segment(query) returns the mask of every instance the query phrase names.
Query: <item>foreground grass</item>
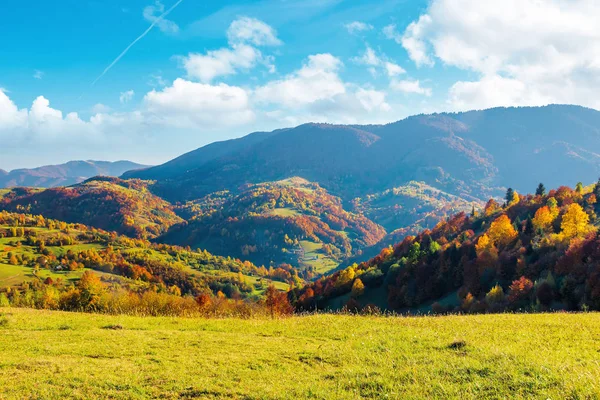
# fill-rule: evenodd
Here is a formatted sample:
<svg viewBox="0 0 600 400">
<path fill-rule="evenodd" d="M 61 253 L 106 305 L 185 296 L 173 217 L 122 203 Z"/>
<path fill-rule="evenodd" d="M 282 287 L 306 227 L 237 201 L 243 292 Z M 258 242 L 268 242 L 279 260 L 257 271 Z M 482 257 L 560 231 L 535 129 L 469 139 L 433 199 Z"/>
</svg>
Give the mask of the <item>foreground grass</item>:
<svg viewBox="0 0 600 400">
<path fill-rule="evenodd" d="M 600 314 L 496 315 L 406 318 L 321 315 L 272 320 L 154 318 L 95 315 L 0 308 L 0 398 L 232 398 L 255 399 L 307 398 L 326 399 L 375 398 L 600 398 Z"/>
</svg>

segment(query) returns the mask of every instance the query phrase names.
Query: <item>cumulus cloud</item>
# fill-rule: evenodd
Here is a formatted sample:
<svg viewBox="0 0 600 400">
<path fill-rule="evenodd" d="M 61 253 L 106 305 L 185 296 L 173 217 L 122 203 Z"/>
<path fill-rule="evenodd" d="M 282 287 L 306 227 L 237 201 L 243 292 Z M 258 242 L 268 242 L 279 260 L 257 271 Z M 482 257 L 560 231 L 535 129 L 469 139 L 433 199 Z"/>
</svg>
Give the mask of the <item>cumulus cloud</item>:
<svg viewBox="0 0 600 400">
<path fill-rule="evenodd" d="M 488 2 L 473 0 L 433 0 L 425 14 L 408 26 L 399 40 L 417 65 L 432 65 L 434 57 L 447 65 L 476 73 L 479 78 L 470 82 L 464 81 L 457 82 L 450 90 L 449 103 L 456 108 L 476 108 L 509 105 L 540 105 L 550 103 L 573 103 L 600 108 L 600 98 L 596 95 L 600 90 L 600 30 L 597 25 L 600 18 L 600 3 L 594 0 L 575 0 L 571 1 L 555 0 L 512 0 Z"/>
<path fill-rule="evenodd" d="M 431 96 L 432 92 L 431 88 L 422 87 L 419 80 L 392 80 L 390 86 L 393 90 L 409 94 L 416 94 L 423 95 L 428 97 Z"/>
<path fill-rule="evenodd" d="M 144 97 L 144 110 L 147 117 L 151 121 L 165 125 L 184 127 L 220 128 L 227 126 L 246 124 L 254 120 L 254 114 L 250 107 L 248 92 L 241 88 L 224 84 L 212 85 L 188 81 L 180 78 L 175 80 L 172 86 L 167 87 L 160 91 L 153 90 Z"/>
<path fill-rule="evenodd" d="M 135 94 L 133 90 L 128 90 L 128 91 L 120 93 L 119 100 L 121 104 L 126 104 L 130 102 L 133 98 Z"/>
<path fill-rule="evenodd" d="M 356 123 L 362 119 L 367 120 L 380 117 L 382 113 L 388 112 L 391 108 L 387 102 L 385 92 L 359 87 L 344 82 L 338 74 L 343 65 L 342 61 L 330 54 L 326 53 L 309 56 L 307 62 L 298 70 L 282 79 L 270 82 L 254 91 L 254 100 L 257 104 L 277 107 L 277 109 L 266 113 L 267 116 L 290 124 L 294 124 L 311 121 L 325 122 Z"/>
<path fill-rule="evenodd" d="M 159 19 L 161 15 L 165 12 L 165 6 L 161 2 L 157 0 L 154 5 L 150 5 L 144 8 L 143 12 L 143 16 L 145 20 L 152 23 L 157 22 L 155 26 L 159 28 L 162 32 L 170 34 L 175 34 L 179 32 L 179 26 L 174 22 L 163 17 L 164 18 Z"/>
<path fill-rule="evenodd" d="M 247 71 L 259 64 L 265 65 L 270 73 L 276 72 L 272 57 L 263 55 L 257 47 L 262 46 L 276 46 L 282 43 L 276 36 L 275 30 L 263 22 L 252 18 L 242 17 L 232 22 L 227 32 L 229 47 L 208 51 L 204 54 L 198 53 L 191 53 L 184 57 L 179 57 L 181 64 L 186 71 L 189 78 L 199 80 L 206 83 L 213 81 L 217 77 L 233 75 L 240 71 Z"/>
<path fill-rule="evenodd" d="M 34 79 L 41 80 L 45 74 L 44 72 L 39 70 L 35 70 L 33 75 Z"/>
<path fill-rule="evenodd" d="M 354 21 L 352 22 L 344 25 L 348 32 L 349 33 L 355 35 L 363 32 L 372 30 L 373 26 L 369 24 L 359 21 Z"/>
</svg>

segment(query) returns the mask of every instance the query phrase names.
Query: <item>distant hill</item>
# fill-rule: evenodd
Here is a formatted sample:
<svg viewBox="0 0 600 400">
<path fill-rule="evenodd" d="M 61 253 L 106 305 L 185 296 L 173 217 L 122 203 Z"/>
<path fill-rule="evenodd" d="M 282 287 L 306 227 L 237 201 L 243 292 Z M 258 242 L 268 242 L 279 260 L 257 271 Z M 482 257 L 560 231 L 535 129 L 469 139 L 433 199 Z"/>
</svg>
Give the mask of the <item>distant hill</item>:
<svg viewBox="0 0 600 400">
<path fill-rule="evenodd" d="M 64 164 L 43 166 L 38 168 L 26 169 L 18 169 L 7 172 L 0 169 L 0 188 L 15 187 L 41 187 L 46 188 L 60 186 L 67 186 L 79 183 L 89 178 L 99 175 L 117 177 L 121 175 L 126 171 L 147 168 L 147 166 L 127 161 L 118 161 L 114 162 L 100 161 L 71 161 Z"/>
<path fill-rule="evenodd" d="M 258 265 L 275 266 L 285 263 L 300 267 L 307 272 L 306 277 L 327 272 L 336 267 L 341 260 L 360 253 L 361 249 L 378 243 L 385 234 L 385 230 L 361 214 L 355 214 L 344 209 L 340 199 L 329 194 L 318 185 L 299 178 L 293 178 L 282 181 L 251 185 L 242 189 L 240 195 L 225 191 L 214 193 L 204 198 L 187 204 L 178 210 L 181 215 L 188 218 L 188 222 L 173 226 L 165 235 L 158 237 L 156 241 L 206 249 L 214 254 L 225 255 L 249 260 Z"/>
<path fill-rule="evenodd" d="M 242 138 L 208 145 L 160 166 L 138 171 L 127 172 L 124 176 L 158 180 L 151 190 L 172 201 L 192 200 L 222 189 L 234 191 L 243 184 L 273 181 L 298 176 L 317 183 L 334 195 L 341 197 L 344 202 L 404 185 L 411 181 L 421 181 L 435 188 L 464 198 L 475 197 L 481 200 L 500 193 L 508 184 L 522 192 L 532 191 L 540 180 L 550 186 L 573 185 L 575 180 L 593 181 L 600 173 L 600 112 L 578 106 L 553 105 L 545 107 L 500 108 L 462 113 L 422 115 L 385 125 L 351 126 L 319 124 L 305 124 L 292 129 L 255 133 Z"/>
<path fill-rule="evenodd" d="M 600 310 L 600 235 L 598 229 L 600 184 L 574 189 L 564 186 L 544 194 L 542 189 L 535 195 L 513 195 L 509 205 L 502 206 L 493 200 L 489 200 L 482 215 L 470 215 L 463 212 L 413 236 L 408 236 L 393 247 L 383 248 L 378 255 L 367 262 L 353 265 L 296 291 L 292 297 L 299 299 L 298 309 L 375 307 L 404 312 L 497 312 L 507 310 Z"/>
<path fill-rule="evenodd" d="M 174 212 L 171 204 L 149 192 L 147 188 L 148 182 L 137 180 L 124 181 L 118 178 L 104 177 L 95 177 L 74 186 L 44 189 L 26 188 L 16 188 L 4 191 L 0 198 L 0 210 L 15 212 L 24 212 L 43 215 L 45 217 L 65 221 L 69 223 L 80 223 L 138 238 L 152 238 L 166 232 L 169 227 L 183 221 Z"/>
<path fill-rule="evenodd" d="M 65 297 L 71 287 L 79 281 L 83 274 L 92 272 L 100 277 L 106 290 L 114 296 L 161 292 L 181 296 L 216 295 L 220 292 L 230 298 L 255 298 L 261 296 L 268 284 L 275 283 L 279 289 L 288 288 L 288 282 L 301 283 L 295 274 L 278 274 L 276 282 L 271 280 L 272 271 L 257 267 L 251 263 L 213 255 L 205 251 L 195 251 L 164 245 L 155 245 L 145 240 L 128 238 L 80 224 L 72 224 L 35 215 L 0 212 L 0 298 L 16 290 L 29 291 L 31 298 L 31 289 L 48 294 L 43 302 L 23 302 L 21 306 L 48 308 L 57 308 L 58 293 Z M 86 302 L 75 304 L 73 308 L 86 309 Z M 100 311 L 91 306 L 88 311 Z"/>
</svg>

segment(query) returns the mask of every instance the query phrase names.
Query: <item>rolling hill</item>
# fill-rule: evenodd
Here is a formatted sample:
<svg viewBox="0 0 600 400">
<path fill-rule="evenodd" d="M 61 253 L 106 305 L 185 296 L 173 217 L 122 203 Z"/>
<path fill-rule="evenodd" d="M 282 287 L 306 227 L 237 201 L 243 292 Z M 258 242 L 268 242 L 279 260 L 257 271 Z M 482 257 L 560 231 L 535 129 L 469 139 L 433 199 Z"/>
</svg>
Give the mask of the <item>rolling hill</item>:
<svg viewBox="0 0 600 400">
<path fill-rule="evenodd" d="M 106 162 L 108 161 L 71 161 L 64 164 L 43 166 L 38 168 L 28 169 L 18 169 L 7 172 L 0 169 L 0 188 L 13 187 L 40 187 L 44 188 L 60 186 L 67 186 L 79 183 L 89 178 L 99 175 L 117 177 L 130 170 L 134 170 L 148 167 L 128 161 Z"/>
<path fill-rule="evenodd" d="M 249 185 L 236 194 L 227 191 L 215 193 L 181 207 L 178 212 L 187 218 L 187 222 L 173 226 L 167 233 L 154 240 L 161 242 L 204 248 L 213 253 L 247 259 L 259 265 L 291 264 L 308 270 L 307 278 L 315 273 L 324 273 L 336 267 L 342 259 L 360 253 L 361 249 L 378 243 L 385 234 L 385 230 L 362 215 L 346 211 L 340 199 L 331 195 L 318 185 L 299 178 L 291 178 L 283 181 Z"/>
<path fill-rule="evenodd" d="M 70 187 L 62 187 L 45 189 L 17 188 L 6 190 L 0 196 L 0 209 L 17 212 L 40 214 L 47 218 L 62 220 L 71 223 L 80 223 L 138 238 L 152 238 L 166 232 L 169 227 L 183 221 L 174 212 L 171 204 L 152 194 L 147 188 L 148 182 L 137 180 L 124 181 L 118 178 L 96 177 Z"/>
<path fill-rule="evenodd" d="M 72 224 L 36 215 L 0 212 L 0 300 L 12 297 L 13 305 L 43 308 L 77 309 L 70 300 L 69 291 L 83 279 L 84 274 L 91 273 L 98 277 L 105 286 L 107 296 L 121 294 L 165 293 L 177 296 L 222 295 L 229 298 L 255 298 L 261 295 L 270 283 L 275 283 L 279 289 L 284 289 L 295 279 L 290 273 L 286 276 L 235 259 L 216 256 L 204 251 L 196 251 L 179 247 L 153 244 L 143 239 L 132 239 L 80 224 Z M 94 311 L 94 305 L 89 303 L 79 304 L 84 309 L 89 306 L 89 311 Z M 79 298 L 84 302 L 90 299 Z"/>
<path fill-rule="evenodd" d="M 477 312 L 513 310 L 600 310 L 600 258 L 598 252 L 600 240 L 596 212 L 600 211 L 597 202 L 600 191 L 600 184 L 584 188 L 579 184 L 576 190 L 564 186 L 545 194 L 541 187 L 535 195 L 520 196 L 514 192 L 507 192 L 508 204 L 503 207 L 493 200 L 489 201 L 481 215 L 457 214 L 452 218 L 414 236 L 409 236 L 393 247 L 383 249 L 380 254 L 369 261 L 353 265 L 296 291 L 294 295 L 299 309 L 329 308 L 338 309 L 344 307 L 355 309 L 374 307 L 397 311 L 424 312 Z"/>
</svg>

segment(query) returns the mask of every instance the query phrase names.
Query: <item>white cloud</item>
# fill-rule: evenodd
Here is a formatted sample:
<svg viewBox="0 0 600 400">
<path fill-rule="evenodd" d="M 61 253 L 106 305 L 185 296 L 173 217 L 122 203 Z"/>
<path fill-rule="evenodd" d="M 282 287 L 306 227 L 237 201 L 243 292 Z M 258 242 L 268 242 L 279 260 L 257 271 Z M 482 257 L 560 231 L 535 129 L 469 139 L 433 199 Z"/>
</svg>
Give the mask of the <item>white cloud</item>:
<svg viewBox="0 0 600 400">
<path fill-rule="evenodd" d="M 145 20 L 152 23 L 156 22 L 156 27 L 158 27 L 162 32 L 170 34 L 175 34 L 179 32 L 179 26 L 174 22 L 163 17 L 160 21 L 159 18 L 165 11 L 165 6 L 161 2 L 157 0 L 154 5 L 150 5 L 144 8 L 143 12 L 143 16 Z"/>
<path fill-rule="evenodd" d="M 406 72 L 403 68 L 398 65 L 391 62 L 387 62 L 386 61 L 385 66 L 388 76 L 393 77 L 406 73 Z"/>
<path fill-rule="evenodd" d="M 33 75 L 34 79 L 41 80 L 45 74 L 44 72 L 39 70 L 35 70 Z"/>
<path fill-rule="evenodd" d="M 230 47 L 207 51 L 206 54 L 192 53 L 185 57 L 178 57 L 189 78 L 199 80 L 206 83 L 213 81 L 217 77 L 233 75 L 240 71 L 247 71 L 259 64 L 264 65 L 270 73 L 275 73 L 275 68 L 272 57 L 263 55 L 259 49 L 253 46 L 274 46 L 282 43 L 276 36 L 276 33 L 270 26 L 256 19 L 246 17 L 242 17 L 232 22 L 227 32 Z"/>
<path fill-rule="evenodd" d="M 432 95 L 432 91 L 431 88 L 426 88 L 422 87 L 419 80 L 391 80 L 390 87 L 394 90 L 409 94 L 416 94 L 423 95 L 428 97 Z"/>
<path fill-rule="evenodd" d="M 251 122 L 254 118 L 254 114 L 250 107 L 248 94 L 244 89 L 224 84 L 214 85 L 192 82 L 182 79 L 176 79 L 171 86 L 167 87 L 160 91 L 153 90 L 144 96 L 144 110 L 148 120 L 163 125 L 183 127 L 200 127 L 205 129 L 244 124 Z"/>
<path fill-rule="evenodd" d="M 280 103 L 286 106 L 304 105 L 321 99 L 325 99 L 345 92 L 345 87 L 337 73 L 339 69 L 343 64 L 339 59 L 329 54 L 317 54 L 308 57 L 308 62 L 299 70 L 283 79 L 270 82 L 264 86 L 257 89 L 255 93 L 255 97 L 259 102 L 270 103 Z"/>
<path fill-rule="evenodd" d="M 231 44 L 242 43 L 249 43 L 258 46 L 277 46 L 283 44 L 277 37 L 276 31 L 269 25 L 257 19 L 246 17 L 241 17 L 232 22 L 227 32 L 228 39 Z"/>
<path fill-rule="evenodd" d="M 248 70 L 256 66 L 257 62 L 262 58 L 261 52 L 257 49 L 251 46 L 240 44 L 232 46 L 234 48 L 224 48 L 217 50 L 209 51 L 205 54 L 190 54 L 186 57 L 181 58 L 181 62 L 189 77 L 193 79 L 197 79 L 203 82 L 209 82 L 218 77 L 236 74 L 240 70 Z"/>
<path fill-rule="evenodd" d="M 346 24 L 345 27 L 349 33 L 354 35 L 363 32 L 368 31 L 373 29 L 373 26 L 369 24 L 363 22 L 357 21 L 353 21 L 353 22 Z"/>
<path fill-rule="evenodd" d="M 501 105 L 540 105 L 548 103 L 573 103 L 600 108 L 600 98 L 596 95 L 600 90 L 600 30 L 597 25 L 600 18 L 600 2 L 593 0 L 548 0 L 544 1 L 534 0 L 479 1 L 475 0 L 433 0 L 426 13 L 408 27 L 402 36 L 401 42 L 417 65 L 432 64 L 435 57 L 447 65 L 476 73 L 480 78 L 471 82 L 457 82 L 450 91 L 449 103 L 455 107 L 483 107 Z"/>
<path fill-rule="evenodd" d="M 372 76 L 377 76 L 377 68 L 382 68 L 389 77 L 393 77 L 402 74 L 406 72 L 402 67 L 392 62 L 387 60 L 387 58 L 383 53 L 380 57 L 371 47 L 367 45 L 365 52 L 361 56 L 353 58 L 352 61 L 360 65 L 370 66 L 369 70 Z"/>
<path fill-rule="evenodd" d="M 119 100 L 121 104 L 126 104 L 132 100 L 135 94 L 133 90 L 128 90 L 128 91 L 120 93 Z"/>
<path fill-rule="evenodd" d="M 258 105 L 273 106 L 277 109 L 264 113 L 268 117 L 287 124 L 297 124 L 310 121 L 317 122 L 352 123 L 381 120 L 382 115 L 390 111 L 391 107 L 386 101 L 386 93 L 368 88 L 363 88 L 344 82 L 338 74 L 343 62 L 329 53 L 308 56 L 307 62 L 298 70 L 282 79 L 270 82 L 254 91 L 253 99 Z"/>
<path fill-rule="evenodd" d="M 13 128 L 24 125 L 26 123 L 28 112 L 27 110 L 19 110 L 12 100 L 10 99 L 6 93 L 6 91 L 0 88 L 0 138 L 3 131 L 7 131 Z"/>
</svg>

